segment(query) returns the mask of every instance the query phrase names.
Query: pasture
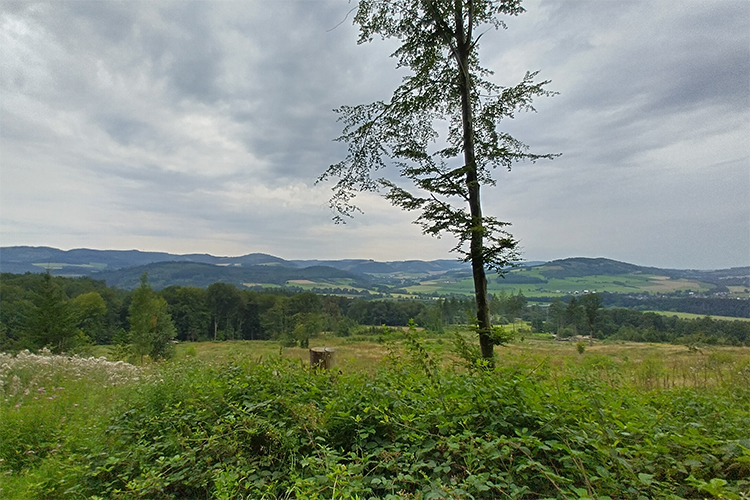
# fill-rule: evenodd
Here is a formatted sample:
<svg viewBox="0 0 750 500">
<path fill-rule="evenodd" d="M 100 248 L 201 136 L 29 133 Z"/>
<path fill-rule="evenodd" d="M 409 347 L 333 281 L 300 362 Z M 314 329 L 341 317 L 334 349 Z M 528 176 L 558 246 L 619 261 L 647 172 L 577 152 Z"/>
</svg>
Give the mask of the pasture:
<svg viewBox="0 0 750 500">
<path fill-rule="evenodd" d="M 584 294 L 584 290 L 600 292 L 623 293 L 668 293 L 680 291 L 709 292 L 712 287 L 704 283 L 682 279 L 670 279 L 666 277 L 654 275 L 600 275 L 547 279 L 539 272 L 531 270 L 510 274 L 514 277 L 521 276 L 531 281 L 535 279 L 541 281 L 528 283 L 521 282 L 517 279 L 505 281 L 501 276 L 488 279 L 488 293 L 512 293 L 520 291 L 528 297 L 565 295 L 577 292 Z M 411 294 L 473 294 L 473 280 L 469 277 L 459 280 L 437 277 L 406 288 Z"/>
<path fill-rule="evenodd" d="M 699 314 L 678 312 L 666 311 L 643 311 L 646 312 L 651 312 L 665 316 L 676 316 L 681 319 L 700 319 L 705 317 L 707 315 Z M 732 317 L 728 316 L 712 315 L 711 318 L 715 320 L 730 321 L 750 321 L 750 318 Z"/>
</svg>

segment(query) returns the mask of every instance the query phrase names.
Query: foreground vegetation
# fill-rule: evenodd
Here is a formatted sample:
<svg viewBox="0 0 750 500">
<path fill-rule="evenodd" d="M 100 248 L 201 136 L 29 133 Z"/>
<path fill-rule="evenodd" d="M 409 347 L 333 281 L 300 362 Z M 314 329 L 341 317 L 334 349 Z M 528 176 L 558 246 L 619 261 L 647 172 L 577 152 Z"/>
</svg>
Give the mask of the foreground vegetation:
<svg viewBox="0 0 750 500">
<path fill-rule="evenodd" d="M 316 338 L 311 342 L 336 346 L 337 370 L 310 371 L 304 348 L 283 349 L 277 342 L 215 342 L 179 344 L 174 360 L 140 367 L 97 359 L 23 353 L 0 356 L 0 493 L 3 498 L 488 498 L 670 498 L 748 498 L 750 486 L 750 353 L 747 348 L 700 348 L 626 343 L 583 345 L 545 340 L 536 334 L 498 351 L 498 368 L 491 371 L 468 363 L 444 337 L 421 339 L 413 328 L 410 333 L 388 332 L 386 343 L 360 338 Z"/>
</svg>

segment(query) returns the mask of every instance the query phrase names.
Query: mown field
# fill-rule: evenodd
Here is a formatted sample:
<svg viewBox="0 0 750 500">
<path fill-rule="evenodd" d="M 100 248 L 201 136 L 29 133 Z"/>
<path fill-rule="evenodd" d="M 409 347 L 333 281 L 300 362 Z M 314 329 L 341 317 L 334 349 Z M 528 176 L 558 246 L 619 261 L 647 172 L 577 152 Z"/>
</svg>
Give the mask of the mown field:
<svg viewBox="0 0 750 500">
<path fill-rule="evenodd" d="M 682 279 L 670 279 L 666 277 L 653 275 L 623 275 L 619 276 L 601 275 L 547 279 L 537 271 L 516 271 L 510 276 L 542 280 L 546 282 L 528 283 L 521 283 L 497 277 L 488 280 L 488 292 L 493 293 L 505 292 L 511 294 L 520 290 L 527 297 L 564 295 L 576 292 L 581 293 L 585 290 L 598 292 L 625 293 L 669 293 L 679 291 L 709 292 L 712 287 L 704 283 Z M 462 280 L 438 279 L 424 281 L 418 285 L 407 287 L 408 291 L 413 294 L 473 294 L 473 280 L 469 277 Z"/>
<path fill-rule="evenodd" d="M 750 348 L 702 348 L 657 344 L 595 343 L 594 347 L 529 335 L 497 350 L 497 367 L 492 370 L 467 363 L 448 335 L 420 338 L 420 332 L 390 332 L 377 337 L 311 339 L 311 345 L 336 348 L 335 370 L 310 370 L 307 350 L 283 347 L 272 341 L 180 343 L 174 361 L 135 366 L 103 359 L 28 354 L 0 355 L 0 498 L 71 498 L 342 499 L 346 498 L 477 499 L 516 498 L 619 499 L 748 498 L 750 494 Z"/>
<path fill-rule="evenodd" d="M 643 311 L 646 312 L 651 312 L 665 316 L 676 316 L 682 319 L 698 319 L 703 318 L 707 315 L 689 313 L 666 311 Z M 715 320 L 730 321 L 750 321 L 750 318 L 742 318 L 726 316 L 712 315 L 711 318 Z"/>
</svg>

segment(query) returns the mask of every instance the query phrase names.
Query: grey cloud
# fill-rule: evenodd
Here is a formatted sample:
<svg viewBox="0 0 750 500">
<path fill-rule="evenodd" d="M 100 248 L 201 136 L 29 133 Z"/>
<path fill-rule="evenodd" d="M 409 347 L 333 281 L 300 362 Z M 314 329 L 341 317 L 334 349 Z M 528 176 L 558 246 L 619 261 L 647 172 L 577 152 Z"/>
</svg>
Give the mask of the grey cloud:
<svg viewBox="0 0 750 500">
<path fill-rule="evenodd" d="M 224 240 L 245 250 L 281 253 L 296 245 L 351 257 L 377 257 L 373 255 L 346 255 L 346 249 L 376 248 L 396 259 L 410 248 L 437 249 L 430 257 L 443 257 L 448 243 L 419 238 L 408 222 L 413 216 L 371 201 L 366 213 L 344 229 L 330 227 L 325 195 L 301 209 L 266 191 L 310 184 L 327 166 L 343 157 L 343 145 L 331 141 L 341 133 L 332 108 L 388 98 L 402 76 L 390 57 L 394 43 L 378 41 L 358 47 L 350 18 L 334 29 L 352 7 L 346 2 L 169 2 L 61 1 L 46 3 L 2 3 L 0 14 L 26 24 L 3 50 L 0 111 L 1 169 L 28 168 L 43 183 L 55 172 L 77 172 L 82 205 L 97 206 L 102 219 L 118 221 L 107 238 L 126 238 L 131 231 L 143 241 L 215 245 Z M 562 95 L 537 102 L 539 114 L 523 114 L 503 126 L 538 152 L 563 152 L 556 161 L 519 165 L 510 173 L 497 171 L 498 188 L 486 191 L 487 212 L 514 223 L 513 231 L 524 240 L 528 258 L 554 258 L 582 254 L 622 258 L 645 264 L 705 266 L 746 263 L 750 242 L 738 233 L 750 217 L 747 143 L 731 143 L 738 130 L 747 130 L 750 4 L 744 1 L 685 2 L 679 10 L 672 1 L 528 1 L 529 12 L 509 21 L 509 30 L 485 34 L 482 53 L 502 84 L 513 84 L 527 70 L 540 69 Z M 13 208 L 1 221 L 6 234 L 53 234 L 53 226 Z M 88 242 L 80 233 L 89 221 L 57 222 L 60 230 Z M 247 194 L 260 186 L 272 205 L 264 205 Z M 380 245 L 397 230 L 403 231 L 402 245 Z M 710 234 L 711 242 L 691 242 L 689 231 Z M 685 150 L 681 161 L 668 156 L 677 145 Z M 24 196 L 33 204 L 35 193 L 29 189 Z"/>
<path fill-rule="evenodd" d="M 127 146 L 148 141 L 154 137 L 155 131 L 151 125 L 143 121 L 119 115 L 105 115 L 99 117 L 98 121 L 109 136 L 122 145 Z"/>
</svg>

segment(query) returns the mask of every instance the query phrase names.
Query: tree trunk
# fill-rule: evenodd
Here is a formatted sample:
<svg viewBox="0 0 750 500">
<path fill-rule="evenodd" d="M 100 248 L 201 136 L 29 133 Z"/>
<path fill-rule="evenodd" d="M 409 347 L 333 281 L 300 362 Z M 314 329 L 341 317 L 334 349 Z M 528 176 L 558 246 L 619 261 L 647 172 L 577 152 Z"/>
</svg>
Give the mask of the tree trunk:
<svg viewBox="0 0 750 500">
<path fill-rule="evenodd" d="M 488 294 L 483 253 L 483 238 L 482 215 L 480 196 L 480 184 L 478 180 L 475 152 L 472 109 L 470 96 L 471 88 L 471 82 L 468 70 L 471 45 L 471 39 L 465 35 L 462 8 L 460 2 L 455 2 L 455 11 L 456 33 L 455 32 L 456 48 L 455 55 L 459 72 L 459 85 L 461 96 L 463 141 L 466 172 L 466 183 L 469 195 L 469 205 L 472 225 L 471 230 L 470 253 L 477 309 L 477 322 L 482 358 L 492 360 L 494 356 L 494 343 L 491 337 L 491 326 Z"/>
<path fill-rule="evenodd" d="M 327 370 L 332 368 L 335 362 L 335 353 L 334 349 L 326 347 L 327 348 L 313 348 L 309 349 L 310 361 L 311 368 L 323 369 Z"/>
</svg>

